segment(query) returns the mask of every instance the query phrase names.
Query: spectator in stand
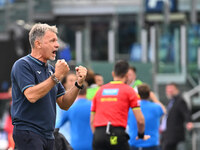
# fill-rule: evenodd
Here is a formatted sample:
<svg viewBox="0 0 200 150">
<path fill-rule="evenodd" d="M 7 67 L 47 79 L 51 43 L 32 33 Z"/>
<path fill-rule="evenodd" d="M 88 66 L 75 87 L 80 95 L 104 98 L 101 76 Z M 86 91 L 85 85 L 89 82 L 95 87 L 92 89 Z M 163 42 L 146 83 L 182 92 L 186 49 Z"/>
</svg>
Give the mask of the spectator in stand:
<svg viewBox="0 0 200 150">
<path fill-rule="evenodd" d="M 146 84 L 144 83 L 138 86 L 138 92 L 140 96 L 141 99 L 140 104 L 141 110 L 144 116 L 145 122 L 145 133 L 151 136 L 151 138 L 145 141 L 143 140 L 136 140 L 137 132 L 137 123 L 135 118 L 131 110 L 129 110 L 128 123 L 129 127 L 128 131 L 129 130 L 130 139 L 129 143 L 131 147 L 131 150 L 159 150 L 160 148 L 159 140 L 160 142 L 159 133 L 160 119 L 162 115 L 166 112 L 166 110 L 164 106 L 156 97 L 153 92 L 150 91 L 150 87 Z M 150 93 L 152 98 L 150 101 Z"/>
<path fill-rule="evenodd" d="M 87 84 L 85 81 L 84 86 L 84 88 L 80 90 L 79 94 L 76 101 L 74 103 L 69 110 L 64 112 L 59 120 L 56 125 L 56 128 L 59 128 L 67 122 L 70 122 L 70 126 L 71 144 L 73 149 L 76 150 L 92 150 L 92 132 L 90 126 L 90 117 L 91 101 L 90 101 L 86 99 L 86 94 Z"/>
</svg>

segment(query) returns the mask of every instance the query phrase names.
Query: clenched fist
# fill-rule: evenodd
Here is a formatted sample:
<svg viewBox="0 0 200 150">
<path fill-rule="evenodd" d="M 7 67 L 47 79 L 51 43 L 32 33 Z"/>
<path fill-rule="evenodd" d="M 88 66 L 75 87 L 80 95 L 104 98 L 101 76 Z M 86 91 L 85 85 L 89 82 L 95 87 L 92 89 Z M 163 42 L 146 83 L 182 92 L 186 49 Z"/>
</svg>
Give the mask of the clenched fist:
<svg viewBox="0 0 200 150">
<path fill-rule="evenodd" d="M 69 71 L 70 69 L 67 63 L 64 59 L 60 59 L 62 60 L 58 60 L 55 65 L 55 75 L 57 79 L 58 77 L 58 80 L 62 80 L 66 75 Z"/>
<path fill-rule="evenodd" d="M 82 85 L 85 80 L 87 73 L 87 69 L 86 68 L 82 66 L 79 66 L 75 68 L 76 72 L 77 80 L 79 86 L 83 86 Z"/>
</svg>

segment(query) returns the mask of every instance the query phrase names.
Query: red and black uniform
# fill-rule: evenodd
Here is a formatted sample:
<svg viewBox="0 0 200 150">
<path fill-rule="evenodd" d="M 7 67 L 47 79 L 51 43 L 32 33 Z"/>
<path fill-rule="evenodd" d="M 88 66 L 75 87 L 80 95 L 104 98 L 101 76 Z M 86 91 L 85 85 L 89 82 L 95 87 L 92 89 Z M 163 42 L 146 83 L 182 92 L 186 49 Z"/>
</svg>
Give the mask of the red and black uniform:
<svg viewBox="0 0 200 150">
<path fill-rule="evenodd" d="M 134 109 L 139 107 L 139 103 L 138 102 L 139 98 L 138 96 L 133 89 L 129 86 L 120 81 L 113 81 L 107 84 L 106 84 L 99 89 L 94 98 L 92 103 L 92 107 L 91 109 L 92 113 L 95 113 L 94 121 L 93 124 L 95 128 L 95 130 L 93 142 L 93 150 L 104 150 L 108 149 L 119 150 L 128 150 L 129 148 L 128 142 L 129 136 L 126 134 L 125 129 L 127 125 L 127 121 L 128 113 L 130 107 Z M 109 125 L 110 123 L 110 127 L 108 127 Z"/>
</svg>

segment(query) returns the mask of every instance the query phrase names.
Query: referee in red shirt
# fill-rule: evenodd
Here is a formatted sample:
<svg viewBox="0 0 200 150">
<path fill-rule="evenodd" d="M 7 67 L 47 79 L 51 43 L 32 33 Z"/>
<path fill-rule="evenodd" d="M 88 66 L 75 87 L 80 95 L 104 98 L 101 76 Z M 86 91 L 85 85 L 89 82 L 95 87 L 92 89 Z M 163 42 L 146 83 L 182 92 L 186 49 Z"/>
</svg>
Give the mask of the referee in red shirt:
<svg viewBox="0 0 200 150">
<path fill-rule="evenodd" d="M 144 134 L 144 129 L 145 125 L 144 118 L 142 113 L 138 102 L 139 98 L 133 89 L 129 85 L 125 84 L 127 80 L 127 73 L 129 68 L 129 64 L 125 61 L 118 61 L 115 65 L 114 70 L 112 74 L 114 80 L 109 83 L 104 85 L 99 89 L 94 98 L 92 102 L 91 115 L 91 128 L 94 133 L 93 142 L 93 150 L 129 150 L 129 146 L 128 142 L 129 138 L 128 134 L 124 131 L 127 125 L 127 119 L 129 107 L 131 107 L 136 118 L 138 126 L 138 139 L 142 139 L 146 140 L 151 137 Z"/>
</svg>

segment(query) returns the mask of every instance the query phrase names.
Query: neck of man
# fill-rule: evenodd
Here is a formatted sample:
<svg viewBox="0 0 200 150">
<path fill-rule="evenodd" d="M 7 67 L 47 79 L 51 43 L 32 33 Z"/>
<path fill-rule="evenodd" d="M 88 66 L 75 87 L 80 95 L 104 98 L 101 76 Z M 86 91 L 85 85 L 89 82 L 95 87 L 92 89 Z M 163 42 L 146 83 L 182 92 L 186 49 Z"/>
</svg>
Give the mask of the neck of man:
<svg viewBox="0 0 200 150">
<path fill-rule="evenodd" d="M 125 78 L 127 77 L 118 77 L 116 76 L 112 79 L 115 81 L 123 81 L 121 82 L 125 83 L 127 79 Z"/>
<path fill-rule="evenodd" d="M 136 80 L 132 80 L 132 81 L 129 85 L 132 87 L 134 85 L 135 81 Z"/>
<path fill-rule="evenodd" d="M 32 49 L 31 54 L 31 56 L 45 63 L 47 63 L 47 59 L 46 61 L 42 56 L 42 54 L 38 51 L 40 50 Z"/>
</svg>

